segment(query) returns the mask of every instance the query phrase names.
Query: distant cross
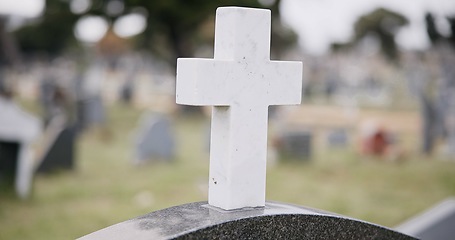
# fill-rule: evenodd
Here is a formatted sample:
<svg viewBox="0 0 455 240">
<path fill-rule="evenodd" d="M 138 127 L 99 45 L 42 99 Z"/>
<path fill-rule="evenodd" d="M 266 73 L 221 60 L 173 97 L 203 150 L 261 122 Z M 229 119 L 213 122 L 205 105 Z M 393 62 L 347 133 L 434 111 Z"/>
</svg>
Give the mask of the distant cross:
<svg viewBox="0 0 455 240">
<path fill-rule="evenodd" d="M 216 18 L 214 59 L 179 58 L 177 64 L 176 103 L 181 104 L 200 106 L 213 105 L 212 117 L 209 184 L 209 204 L 226 210 L 248 207 L 256 207 L 265 206 L 265 195 L 267 138 L 268 105 L 300 104 L 301 100 L 302 76 L 302 62 L 270 61 L 270 40 L 271 18 L 270 10 L 233 7 L 222 7 L 217 9 Z"/>
</svg>

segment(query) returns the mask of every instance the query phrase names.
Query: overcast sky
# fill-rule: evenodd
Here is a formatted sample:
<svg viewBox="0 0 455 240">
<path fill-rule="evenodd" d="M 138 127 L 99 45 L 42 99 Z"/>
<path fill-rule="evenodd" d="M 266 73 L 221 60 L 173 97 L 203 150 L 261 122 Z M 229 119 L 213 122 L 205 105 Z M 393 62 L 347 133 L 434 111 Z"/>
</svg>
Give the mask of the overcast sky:
<svg viewBox="0 0 455 240">
<path fill-rule="evenodd" d="M 317 54 L 323 53 L 328 50 L 331 43 L 335 41 L 343 42 L 349 40 L 353 34 L 353 25 L 359 17 L 374 10 L 379 7 L 383 7 L 402 14 L 410 20 L 410 25 L 402 29 L 397 36 L 397 42 L 402 48 L 413 49 L 422 49 L 428 46 L 429 42 L 425 29 L 424 14 L 429 11 L 439 17 L 438 26 L 444 31 L 448 31 L 448 23 L 441 16 L 448 15 L 455 16 L 455 0 L 282 0 L 281 10 L 283 20 L 295 30 L 299 35 L 299 43 L 307 52 Z"/>
<path fill-rule="evenodd" d="M 425 31 L 424 15 L 428 10 L 437 16 L 437 24 L 443 32 L 448 30 L 448 24 L 442 17 L 449 15 L 455 16 L 455 0 L 282 0 L 281 10 L 283 21 L 294 29 L 299 36 L 299 43 L 308 53 L 319 54 L 326 52 L 332 42 L 340 42 L 347 41 L 353 36 L 353 24 L 360 16 L 372 11 L 379 7 L 383 7 L 400 13 L 407 17 L 410 21 L 410 25 L 402 29 L 397 36 L 397 42 L 402 48 L 411 49 L 423 49 L 428 46 L 429 41 Z M 44 6 L 44 0 L 0 0 L 0 14 L 9 14 L 20 15 L 24 17 L 35 17 L 39 15 Z M 87 29 L 88 32 L 97 32 L 97 29 Z"/>
</svg>

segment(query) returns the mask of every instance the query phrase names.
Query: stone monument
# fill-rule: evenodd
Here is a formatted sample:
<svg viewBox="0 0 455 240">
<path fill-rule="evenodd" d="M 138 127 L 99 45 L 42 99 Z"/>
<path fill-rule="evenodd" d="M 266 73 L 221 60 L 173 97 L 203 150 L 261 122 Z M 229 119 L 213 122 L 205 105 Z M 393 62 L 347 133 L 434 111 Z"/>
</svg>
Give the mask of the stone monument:
<svg viewBox="0 0 455 240">
<path fill-rule="evenodd" d="M 413 239 L 412 237 L 372 224 L 312 209 L 286 204 L 265 202 L 265 183 L 267 139 L 267 111 L 269 105 L 288 104 L 299 104 L 301 99 L 302 69 L 302 62 L 282 62 L 269 60 L 270 34 L 271 15 L 269 10 L 233 7 L 223 7 L 217 9 L 215 36 L 215 59 L 178 59 L 177 74 L 177 103 L 193 105 L 213 105 L 211 143 L 209 185 L 209 201 L 186 204 L 158 211 L 124 222 L 112 226 L 85 236 L 80 239 Z"/>
<path fill-rule="evenodd" d="M 265 176 L 266 162 L 268 105 L 299 104 L 301 100 L 302 78 L 302 62 L 292 62 L 270 61 L 270 11 L 259 9 L 251 9 L 226 7 L 218 9 L 215 27 L 215 40 L 214 59 L 178 59 L 177 68 L 177 90 L 176 99 L 178 104 L 184 104 L 200 106 L 207 105 L 213 105 L 212 117 L 209 186 L 209 204 L 227 210 L 248 207 L 265 206 Z"/>
<path fill-rule="evenodd" d="M 23 110 L 11 99 L 3 98 L 0 94 L 0 185 L 3 180 L 13 184 L 17 195 L 23 199 L 27 198 L 30 194 L 32 187 L 32 183 L 34 172 L 33 154 L 34 154 L 32 146 L 41 133 L 41 123 L 39 119 Z"/>
</svg>

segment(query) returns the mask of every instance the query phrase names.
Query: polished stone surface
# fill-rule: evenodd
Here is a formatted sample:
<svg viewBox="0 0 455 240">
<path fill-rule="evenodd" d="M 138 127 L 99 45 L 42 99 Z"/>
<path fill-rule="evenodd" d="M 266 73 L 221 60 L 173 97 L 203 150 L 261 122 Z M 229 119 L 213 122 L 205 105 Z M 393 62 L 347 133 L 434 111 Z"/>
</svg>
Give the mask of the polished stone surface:
<svg viewBox="0 0 455 240">
<path fill-rule="evenodd" d="M 318 210 L 292 205 L 271 202 L 267 202 L 264 208 L 251 208 L 227 211 L 212 207 L 205 202 L 196 202 L 161 210 L 130 220 L 109 227 L 80 238 L 84 240 L 97 239 L 180 239 L 394 239 L 401 240 L 414 238 L 380 226 Z"/>
</svg>

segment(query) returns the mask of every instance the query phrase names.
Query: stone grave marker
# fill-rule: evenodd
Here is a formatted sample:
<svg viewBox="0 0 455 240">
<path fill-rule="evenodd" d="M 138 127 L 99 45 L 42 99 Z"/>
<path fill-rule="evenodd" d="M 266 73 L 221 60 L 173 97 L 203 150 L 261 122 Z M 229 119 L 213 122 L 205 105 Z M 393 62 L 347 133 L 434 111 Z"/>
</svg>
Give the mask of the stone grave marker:
<svg viewBox="0 0 455 240">
<path fill-rule="evenodd" d="M 298 63 L 270 61 L 268 56 L 270 40 L 270 10 L 232 7 L 223 7 L 217 9 L 215 35 L 215 59 L 179 59 L 177 70 L 177 102 L 198 105 L 214 105 L 212 122 L 209 202 L 190 203 L 154 212 L 104 229 L 85 236 L 80 239 L 413 239 L 412 237 L 372 224 L 312 209 L 286 204 L 265 202 L 265 162 L 267 122 L 267 107 L 271 104 L 292 104 L 300 102 L 302 64 Z"/>
<path fill-rule="evenodd" d="M 62 169 L 72 169 L 74 160 L 74 150 L 76 137 L 77 119 L 77 115 L 76 104 L 72 95 L 78 95 L 77 89 L 68 89 L 64 87 L 62 83 L 57 84 L 56 80 L 50 75 L 43 79 L 41 86 L 41 101 L 44 115 L 45 129 L 41 146 L 42 150 L 41 155 L 37 158 L 36 171 L 40 173 L 49 172 Z"/>
<path fill-rule="evenodd" d="M 57 114 L 58 110 L 58 106 L 56 104 L 54 95 L 55 96 L 56 95 L 57 87 L 56 81 L 53 77 L 52 75 L 48 74 L 42 80 L 40 84 L 40 95 L 39 97 L 42 109 L 43 115 L 44 125 L 47 126 L 50 122 L 53 117 Z"/>
<path fill-rule="evenodd" d="M 305 130 L 296 130 L 292 131 L 288 131 L 283 133 L 282 134 L 279 141 L 279 151 L 282 156 L 300 159 L 303 160 L 309 160 L 312 155 L 312 141 L 313 137 L 311 131 Z"/>
<path fill-rule="evenodd" d="M 454 239 L 455 235 L 455 198 L 449 198 L 422 213 L 417 216 L 412 218 L 395 228 L 398 231 L 415 237 L 424 240 L 431 240 L 435 239 L 440 240 L 449 240 Z"/>
<path fill-rule="evenodd" d="M 342 129 L 339 128 L 335 129 L 331 129 L 328 134 L 327 137 L 327 142 L 329 147 L 340 148 L 346 147 L 348 144 L 348 137 L 349 139 L 348 133 L 346 129 Z"/>
<path fill-rule="evenodd" d="M 134 164 L 140 164 L 144 163 L 148 160 L 162 160 L 169 161 L 173 159 L 175 155 L 175 138 L 172 129 L 170 120 L 163 115 L 149 113 L 143 116 L 138 131 L 138 135 L 136 138 L 134 146 Z"/>
<path fill-rule="evenodd" d="M 209 203 L 223 209 L 264 206 L 265 200 L 265 176 L 266 162 L 268 105 L 299 104 L 301 100 L 302 76 L 302 62 L 270 61 L 270 12 L 256 9 L 245 10 L 237 8 L 218 8 L 216 22 L 214 59 L 178 59 L 177 74 L 177 103 L 198 106 L 213 105 L 210 160 Z"/>
<path fill-rule="evenodd" d="M 79 103 L 79 105 L 81 116 L 79 120 L 82 129 L 89 128 L 93 126 L 99 126 L 104 124 L 105 122 L 105 110 L 103 102 L 101 96 L 92 96 L 90 97 L 85 99 Z"/>
<path fill-rule="evenodd" d="M 130 104 L 134 96 L 134 92 L 136 73 L 136 69 L 135 69 L 128 71 L 128 72 L 122 85 L 120 91 L 120 99 L 123 103 L 128 104 Z"/>
<path fill-rule="evenodd" d="M 14 141 L 10 141 L 0 140 L 0 188 L 10 188 L 10 186 L 14 186 L 15 177 L 16 175 L 17 165 L 20 149 L 20 144 Z"/>
<path fill-rule="evenodd" d="M 19 108 L 11 99 L 2 98 L 0 94 L 0 181 L 4 181 L 7 185 L 12 183 L 17 195 L 21 198 L 25 198 L 29 195 L 31 187 L 34 170 L 32 144 L 40 134 L 41 130 L 41 122 L 35 117 Z"/>
<path fill-rule="evenodd" d="M 447 131 L 446 142 L 446 153 L 450 159 L 455 160 L 455 94 L 451 94 L 453 95 L 447 97 L 447 103 L 448 107 L 445 110 L 445 122 Z M 452 87 L 451 91 L 455 91 L 455 84 L 454 82 L 454 87 Z"/>
<path fill-rule="evenodd" d="M 95 126 L 99 126 L 104 124 L 106 120 L 106 115 L 103 100 L 101 93 L 101 89 L 106 78 L 104 66 L 101 60 L 96 60 L 92 65 L 85 73 L 82 79 L 78 79 L 79 81 L 79 85 L 76 89 L 81 92 L 78 93 L 79 96 L 77 100 L 78 128 L 82 130 L 88 128 Z"/>
<path fill-rule="evenodd" d="M 44 149 L 43 153 L 36 164 L 36 171 L 39 173 L 48 173 L 57 170 L 69 170 L 73 169 L 74 165 L 76 130 L 75 126 L 68 126 L 66 118 L 62 115 L 53 118 L 50 122 L 45 132 Z"/>
</svg>

